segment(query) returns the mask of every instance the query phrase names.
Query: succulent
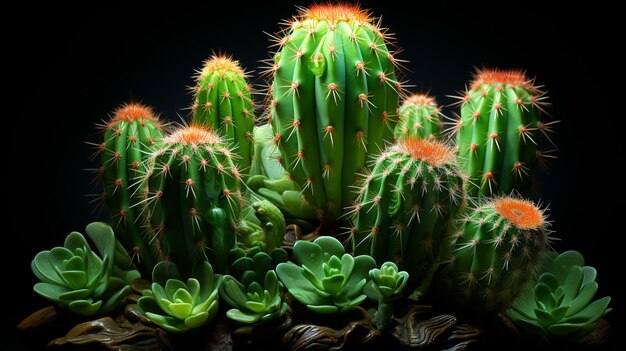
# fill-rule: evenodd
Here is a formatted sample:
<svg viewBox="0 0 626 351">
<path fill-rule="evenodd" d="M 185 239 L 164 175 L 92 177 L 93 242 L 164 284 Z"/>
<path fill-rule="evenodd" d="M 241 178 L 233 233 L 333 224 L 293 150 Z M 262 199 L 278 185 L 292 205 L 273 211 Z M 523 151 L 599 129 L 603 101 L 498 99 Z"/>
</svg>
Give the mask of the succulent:
<svg viewBox="0 0 626 351">
<path fill-rule="evenodd" d="M 283 317 L 288 309 L 287 303 L 283 301 L 284 288 L 278 279 L 274 270 L 277 264 L 287 260 L 287 254 L 283 249 L 278 249 L 271 254 L 263 252 L 250 253 L 237 259 L 231 266 L 231 275 L 224 276 L 220 290 L 220 294 L 224 301 L 233 308 L 227 311 L 226 316 L 237 323 L 250 325 L 264 324 Z"/>
<path fill-rule="evenodd" d="M 121 106 L 113 112 L 112 116 L 108 121 L 104 121 L 101 127 L 104 131 L 103 143 L 96 145 L 101 157 L 101 166 L 98 171 L 104 185 L 104 200 L 112 215 L 112 219 L 116 236 L 132 255 L 135 263 L 148 275 L 159 258 L 154 256 L 155 251 L 155 242 L 145 241 L 145 231 L 142 227 L 146 221 L 137 205 L 145 198 L 146 192 L 140 181 L 145 175 L 146 169 L 145 161 L 152 145 L 163 138 L 163 124 L 158 118 L 150 107 L 137 103 L 130 103 Z"/>
<path fill-rule="evenodd" d="M 392 140 L 400 86 L 394 73 L 397 61 L 388 49 L 389 37 L 368 12 L 347 4 L 321 4 L 305 9 L 291 21 L 284 37 L 276 38 L 278 49 L 268 70 L 273 76 L 270 108 L 268 115 L 276 133 L 273 140 L 282 157 L 284 167 L 303 193 L 310 204 L 319 210 L 322 224 L 332 222 L 353 199 L 351 187 L 364 167 L 369 155 L 384 147 L 386 141 Z"/>
<path fill-rule="evenodd" d="M 463 177 L 458 169 L 454 150 L 440 142 L 424 140 L 414 137 L 409 137 L 399 141 L 374 159 L 372 169 L 364 179 L 364 183 L 359 189 L 359 196 L 348 213 L 352 215 L 352 239 L 354 254 L 367 254 L 373 257 L 379 265 L 388 260 L 394 262 L 402 269 L 408 271 L 413 284 L 424 277 L 438 259 L 442 244 L 444 243 L 452 220 L 459 211 L 464 202 Z"/>
<path fill-rule="evenodd" d="M 120 253 L 116 249 L 116 241 L 112 228 L 107 224 L 100 222 L 93 222 L 86 227 L 87 234 L 96 247 L 100 255 L 95 254 L 81 233 L 75 232 L 70 233 L 65 240 L 64 247 L 56 247 L 49 251 L 39 252 L 32 261 L 31 268 L 34 274 L 41 282 L 34 284 L 34 291 L 45 298 L 56 303 L 74 313 L 85 316 L 98 314 L 103 315 L 110 313 L 122 303 L 131 290 L 130 282 L 140 277 L 139 272 L 132 270 L 124 270 L 116 265 L 116 258 Z"/>
<path fill-rule="evenodd" d="M 405 271 L 399 271 L 397 265 L 392 262 L 384 262 L 379 270 L 377 267 L 369 271 L 369 276 L 371 280 L 365 285 L 364 292 L 369 298 L 378 302 L 378 309 L 374 315 L 374 322 L 378 329 L 382 330 L 388 327 L 393 317 L 393 301 L 402 297 L 404 288 L 409 280 L 409 274 Z"/>
<path fill-rule="evenodd" d="M 249 248 L 254 246 L 258 246 L 264 251 L 268 252 L 279 247 L 282 243 L 286 226 L 284 217 L 280 210 L 270 202 L 266 200 L 256 198 L 255 195 L 251 195 L 253 202 L 245 211 L 244 219 L 240 223 L 237 228 L 238 244 Z"/>
<path fill-rule="evenodd" d="M 442 139 L 441 128 L 442 124 L 440 118 L 441 112 L 434 98 L 426 94 L 415 94 L 405 99 L 399 110 L 399 118 L 394 133 L 396 140 L 400 140 L 409 137 L 415 137 L 421 139 Z"/>
<path fill-rule="evenodd" d="M 544 256 L 541 274 L 536 281 L 528 285 L 524 292 L 515 300 L 512 306 L 506 313 L 511 320 L 520 327 L 545 338 L 581 338 L 592 332 L 596 327 L 597 320 L 609 311 L 607 308 L 611 298 L 605 297 L 592 301 L 599 285 L 595 281 L 597 273 L 594 267 L 586 266 L 582 255 L 576 251 L 567 251 L 559 255 L 552 251 Z"/>
<path fill-rule="evenodd" d="M 451 236 L 449 250 L 443 258 L 448 287 L 459 305 L 480 314 L 493 314 L 505 311 L 539 268 L 548 246 L 548 223 L 542 210 L 529 201 L 513 197 L 500 197 L 485 202 L 474 209 L 460 221 L 460 227 Z"/>
<path fill-rule="evenodd" d="M 539 150 L 540 137 L 550 140 L 550 134 L 553 130 L 552 124 L 556 122 L 544 123 L 540 121 L 539 114 L 545 104 L 545 96 L 534 83 L 534 80 L 528 79 L 523 71 L 514 70 L 485 69 L 477 72 L 470 88 L 461 99 L 461 117 L 451 130 L 456 133 L 459 160 L 462 170 L 466 172 L 472 181 L 468 185 L 468 194 L 478 197 L 511 193 L 514 189 L 523 194 L 530 185 L 531 174 L 538 160 L 543 161 L 552 156 Z"/>
<path fill-rule="evenodd" d="M 213 320 L 218 310 L 218 291 L 221 281 L 221 277 L 213 273 L 212 266 L 206 261 L 197 264 L 193 267 L 191 276 L 186 283 L 182 281 L 181 275 L 176 264 L 166 261 L 161 261 L 154 267 L 151 289 L 144 290 L 138 302 L 139 307 L 146 317 L 166 331 L 177 333 L 183 333 L 195 328 L 198 328 Z"/>
<path fill-rule="evenodd" d="M 369 256 L 363 255 L 354 257 L 346 253 L 343 246 L 337 239 L 327 236 L 322 236 L 311 242 L 301 240 L 296 242 L 293 249 L 296 264 L 289 262 L 279 264 L 276 269 L 279 278 L 294 298 L 316 313 L 329 314 L 351 310 L 365 300 L 363 289 L 368 279 L 368 272 L 375 267 L 375 261 Z"/>
<path fill-rule="evenodd" d="M 239 62 L 226 55 L 214 55 L 205 61 L 202 69 L 198 72 L 194 103 L 192 107 L 193 115 L 192 123 L 207 126 L 237 146 L 237 152 L 241 157 L 239 164 L 240 170 L 249 170 L 253 154 L 253 150 L 254 104 L 251 98 L 251 90 L 246 80 L 247 74 L 241 67 Z"/>
<path fill-rule="evenodd" d="M 150 219 L 151 231 L 146 240 L 157 242 L 161 256 L 176 263 L 183 274 L 188 276 L 190 266 L 207 259 L 218 273 L 227 273 L 227 252 L 234 247 L 236 242 L 235 228 L 240 218 L 240 211 L 245 202 L 240 189 L 242 176 L 237 161 L 237 156 L 230 145 L 224 141 L 222 137 L 203 126 L 191 125 L 177 130 L 155 145 L 155 150 L 150 158 L 153 167 L 148 173 L 149 194 L 145 202 L 145 210 Z"/>
</svg>

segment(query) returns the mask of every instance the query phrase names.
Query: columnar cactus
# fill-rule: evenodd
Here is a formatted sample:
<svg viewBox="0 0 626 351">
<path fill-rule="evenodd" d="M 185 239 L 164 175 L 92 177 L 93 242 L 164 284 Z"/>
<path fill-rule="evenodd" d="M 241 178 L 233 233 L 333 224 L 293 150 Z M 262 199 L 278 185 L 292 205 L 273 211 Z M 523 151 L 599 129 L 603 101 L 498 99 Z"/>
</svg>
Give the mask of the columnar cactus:
<svg viewBox="0 0 626 351">
<path fill-rule="evenodd" d="M 246 81 L 247 75 L 238 62 L 225 55 L 214 55 L 205 61 L 202 69 L 198 72 L 195 93 L 195 99 L 192 106 L 193 116 L 193 123 L 210 126 L 212 130 L 217 131 L 230 142 L 237 146 L 237 152 L 241 157 L 239 162 L 240 170 L 248 170 L 251 163 L 253 152 L 254 103 L 251 98 L 250 87 Z"/>
<path fill-rule="evenodd" d="M 457 167 L 455 151 L 441 142 L 422 140 L 415 137 L 409 137 L 390 147 L 377 158 L 370 174 L 365 178 L 357 199 L 349 212 L 353 217 L 352 238 L 354 254 L 367 254 L 372 256 L 379 265 L 388 260 L 394 262 L 409 273 L 413 282 L 422 277 L 438 256 L 452 219 L 459 210 L 464 201 L 463 178 Z"/>
<path fill-rule="evenodd" d="M 240 189 L 241 175 L 232 147 L 218 135 L 207 128 L 202 126 L 191 125 L 177 130 L 165 138 L 157 145 L 150 159 L 153 167 L 148 173 L 149 194 L 146 200 L 146 211 L 149 215 L 152 232 L 148 240 L 157 242 L 163 258 L 176 262 L 182 273 L 187 274 L 192 263 L 208 259 L 217 272 L 224 273 L 227 269 L 227 252 L 234 247 L 236 239 L 234 229 L 238 221 L 243 199 Z"/>
<path fill-rule="evenodd" d="M 152 145 L 163 138 L 163 125 L 150 107 L 137 103 L 128 103 L 115 110 L 111 118 L 103 124 L 104 134 L 104 142 L 98 146 L 101 154 L 101 166 L 100 170 L 104 187 L 104 199 L 112 215 L 113 226 L 116 236 L 131 253 L 136 263 L 140 265 L 144 273 L 150 273 L 156 261 L 152 255 L 155 249 L 153 243 L 144 241 L 145 228 L 141 228 L 146 222 L 141 217 L 140 211 L 135 205 L 141 201 L 146 195 L 146 190 L 141 184 L 141 180 L 145 175 L 145 161 Z"/>
<path fill-rule="evenodd" d="M 473 210 L 461 221 L 461 225 L 451 238 L 451 245 L 444 261 L 448 280 L 448 288 L 455 293 L 456 299 L 461 305 L 482 313 L 498 313 L 507 309 L 526 283 L 535 273 L 540 266 L 548 245 L 548 224 L 542 210 L 529 201 L 511 197 L 501 197 L 487 202 Z"/>
<path fill-rule="evenodd" d="M 395 128 L 394 134 L 396 139 L 399 140 L 409 137 L 416 137 L 422 139 L 441 139 L 441 120 L 440 118 L 441 112 L 434 98 L 425 94 L 415 94 L 405 99 L 399 110 L 399 115 L 398 122 Z"/>
<path fill-rule="evenodd" d="M 472 196 L 482 196 L 502 193 L 509 194 L 513 189 L 523 193 L 530 184 L 531 174 L 538 161 L 551 156 L 539 150 L 538 145 L 542 136 L 549 139 L 549 135 L 552 131 L 551 124 L 540 122 L 539 115 L 546 98 L 532 80 L 527 78 L 523 71 L 512 70 L 485 69 L 478 72 L 471 84 L 471 88 L 461 99 L 461 117 L 452 129 L 456 136 L 461 167 L 469 176 L 472 181 L 467 189 Z"/>
<path fill-rule="evenodd" d="M 385 141 L 392 140 L 400 86 L 397 80 L 394 65 L 397 61 L 387 48 L 389 38 L 368 13 L 354 6 L 341 4 L 337 5 L 316 5 L 302 11 L 293 21 L 285 37 L 277 38 L 279 49 L 269 70 L 274 76 L 271 88 L 271 108 L 268 114 L 276 132 L 273 140 L 280 150 L 285 168 L 295 182 L 303 189 L 306 199 L 320 211 L 321 220 L 331 220 L 339 216 L 343 207 L 350 204 L 353 195 L 350 188 L 365 165 L 368 154 L 377 152 L 384 147 Z"/>
</svg>

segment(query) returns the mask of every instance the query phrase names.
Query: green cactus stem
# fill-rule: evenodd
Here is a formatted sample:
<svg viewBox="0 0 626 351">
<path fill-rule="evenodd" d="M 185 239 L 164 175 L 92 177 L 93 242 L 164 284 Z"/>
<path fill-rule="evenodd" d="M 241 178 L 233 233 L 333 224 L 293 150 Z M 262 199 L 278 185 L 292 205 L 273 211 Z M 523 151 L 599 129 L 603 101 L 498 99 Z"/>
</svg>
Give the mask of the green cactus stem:
<svg viewBox="0 0 626 351">
<path fill-rule="evenodd" d="M 505 311 L 522 290 L 528 280 L 532 278 L 540 266 L 548 245 L 548 223 L 542 210 L 529 201 L 511 197 L 501 197 L 484 203 L 473 210 L 462 220 L 459 228 L 451 238 L 451 245 L 444 264 L 448 287 L 455 297 L 460 306 L 481 314 L 494 314 Z"/>
<path fill-rule="evenodd" d="M 420 139 L 442 139 L 441 128 L 442 124 L 440 119 L 441 111 L 434 98 L 425 94 L 414 94 L 404 100 L 403 104 L 400 108 L 398 122 L 395 128 L 394 135 L 397 141 L 409 137 L 416 137 Z"/>
<path fill-rule="evenodd" d="M 352 217 L 352 239 L 354 255 L 367 254 L 372 256 L 379 265 L 386 261 L 391 261 L 410 274 L 412 283 L 416 283 L 419 279 L 423 278 L 439 257 L 440 249 L 446 238 L 451 221 L 459 211 L 464 202 L 463 177 L 456 164 L 455 151 L 441 142 L 424 140 L 414 137 L 408 137 L 390 147 L 373 161 L 374 165 L 370 173 L 364 180 L 363 186 L 359 188 L 359 196 L 348 212 Z"/>
<path fill-rule="evenodd" d="M 190 268 L 194 263 L 207 259 L 218 273 L 227 273 L 227 252 L 234 247 L 236 240 L 235 230 L 244 201 L 240 190 L 241 176 L 237 162 L 237 156 L 230 145 L 217 134 L 203 126 L 192 125 L 176 130 L 155 147 L 151 160 L 153 167 L 148 173 L 149 192 L 145 210 L 149 215 L 152 232 L 149 240 L 156 240 L 163 257 L 176 262 L 182 274 L 188 274 Z"/>
<path fill-rule="evenodd" d="M 548 152 L 538 150 L 542 138 L 547 138 L 551 143 L 550 136 L 555 122 L 545 123 L 540 121 L 539 115 L 546 103 L 544 94 L 523 71 L 515 70 L 483 69 L 477 73 L 468 91 L 461 98 L 461 116 L 450 131 L 456 133 L 460 166 L 471 177 L 467 187 L 470 195 L 478 197 L 502 194 L 509 194 L 514 190 L 523 193 L 529 189 L 533 170 L 538 163 L 545 164 L 546 159 L 552 157 Z"/>
<path fill-rule="evenodd" d="M 322 225 L 337 218 L 345 206 L 349 205 L 354 198 L 351 187 L 363 169 L 369 155 L 377 152 L 385 146 L 385 141 L 392 141 L 398 104 L 398 93 L 401 89 L 395 74 L 396 60 L 388 48 L 389 37 L 368 12 L 351 5 L 341 4 L 324 4 L 304 9 L 290 23 L 290 27 L 285 36 L 277 39 L 278 50 L 268 71 L 274 75 L 271 90 L 271 101 L 268 116 L 276 132 L 273 141 L 280 151 L 286 169 L 292 179 L 298 184 L 309 203 L 318 209 Z"/>
<path fill-rule="evenodd" d="M 251 95 L 251 89 L 247 81 L 247 74 L 237 61 L 226 55 L 213 55 L 206 61 L 196 77 L 197 83 L 195 90 L 195 98 L 192 106 L 193 116 L 192 123 L 208 126 L 237 147 L 237 152 L 241 157 L 239 164 L 240 170 L 248 171 L 252 160 L 253 152 L 254 105 Z"/>
<path fill-rule="evenodd" d="M 113 227 L 117 238 L 132 255 L 134 261 L 147 275 L 151 272 L 154 265 L 160 259 L 154 255 L 156 251 L 154 242 L 145 241 L 145 226 L 146 219 L 141 217 L 141 212 L 135 205 L 144 199 L 146 195 L 146 190 L 141 181 L 146 175 L 146 166 L 145 161 L 154 143 L 160 141 L 163 137 L 163 124 L 158 118 L 150 107 L 137 103 L 130 103 L 121 106 L 113 112 L 112 117 L 103 123 L 104 139 L 99 148 L 101 156 L 101 176 L 104 187 L 104 196 L 105 202 L 112 215 Z"/>
</svg>

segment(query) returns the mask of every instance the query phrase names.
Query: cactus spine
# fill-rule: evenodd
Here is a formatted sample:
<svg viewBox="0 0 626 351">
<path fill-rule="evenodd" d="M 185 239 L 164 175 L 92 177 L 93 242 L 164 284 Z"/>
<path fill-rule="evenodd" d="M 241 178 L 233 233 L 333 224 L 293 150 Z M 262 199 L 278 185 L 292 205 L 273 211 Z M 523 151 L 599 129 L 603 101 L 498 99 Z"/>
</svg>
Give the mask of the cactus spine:
<svg viewBox="0 0 626 351">
<path fill-rule="evenodd" d="M 254 106 L 251 96 L 250 87 L 246 81 L 247 75 L 238 62 L 227 56 L 221 55 L 214 55 L 205 61 L 202 69 L 198 72 L 194 103 L 192 107 L 194 124 L 210 126 L 212 130 L 217 131 L 230 142 L 237 146 L 237 153 L 242 157 L 239 161 L 240 170 L 248 171 L 251 163 L 253 151 Z"/>
<path fill-rule="evenodd" d="M 148 176 L 149 192 L 146 202 L 153 232 L 151 240 L 157 240 L 164 259 L 173 260 L 183 272 L 197 261 L 208 260 L 218 273 L 226 273 L 228 264 L 226 253 L 235 246 L 236 239 L 234 229 L 238 221 L 243 199 L 240 189 L 241 175 L 232 148 L 218 135 L 206 127 L 193 125 L 176 130 L 157 145 L 151 159 L 153 166 Z"/>
<path fill-rule="evenodd" d="M 508 308 L 526 282 L 531 278 L 541 263 L 542 257 L 548 246 L 548 237 L 547 222 L 542 211 L 531 202 L 511 197 L 501 197 L 487 202 L 475 209 L 461 221 L 461 226 L 451 239 L 451 244 L 447 258 L 446 271 L 450 290 L 456 293 L 458 302 L 481 313 L 498 313 Z"/>
<path fill-rule="evenodd" d="M 393 261 L 409 272 L 412 281 L 416 282 L 424 274 L 439 255 L 441 244 L 445 241 L 449 224 L 464 201 L 463 178 L 456 164 L 456 155 L 454 150 L 439 142 L 422 140 L 412 136 L 400 141 L 388 149 L 377 158 L 370 175 L 364 179 L 365 183 L 351 211 L 353 215 L 352 240 L 355 255 L 366 254 L 370 255 L 380 264 L 386 261 Z"/>
<path fill-rule="evenodd" d="M 485 69 L 477 73 L 469 91 L 461 99 L 461 116 L 453 129 L 457 134 L 457 142 L 461 167 L 476 185 L 467 187 L 469 194 L 478 197 L 501 193 L 509 194 L 513 189 L 523 193 L 530 184 L 530 176 L 538 160 L 550 156 L 539 151 L 538 146 L 541 136 L 548 137 L 552 130 L 551 123 L 540 123 L 539 116 L 545 97 L 532 80 L 528 79 L 522 71 L 512 70 Z"/>
<path fill-rule="evenodd" d="M 145 188 L 139 185 L 146 172 L 144 161 L 148 154 L 151 146 L 162 139 L 163 126 L 150 107 L 137 103 L 128 103 L 115 110 L 111 118 L 102 125 L 104 132 L 104 141 L 99 147 L 101 154 L 101 173 L 104 186 L 104 196 L 106 204 L 112 214 L 113 227 L 117 238 L 132 255 L 144 272 L 149 274 L 156 262 L 151 254 L 150 244 L 144 240 L 145 228 L 141 227 L 146 223 L 135 204 L 139 203 L 144 197 L 146 192 Z"/>
<path fill-rule="evenodd" d="M 434 98 L 424 94 L 415 94 L 405 99 L 405 100 L 400 108 L 398 122 L 395 128 L 394 134 L 396 139 L 399 140 L 409 137 L 416 137 L 422 139 L 441 139 L 441 120 L 440 118 L 441 112 Z"/>
<path fill-rule="evenodd" d="M 400 86 L 396 78 L 394 65 L 396 61 L 387 48 L 388 37 L 367 12 L 352 6 L 340 4 L 336 5 L 316 5 L 304 10 L 293 20 L 286 36 L 277 39 L 279 49 L 269 70 L 273 75 L 271 109 L 268 115 L 276 132 L 274 142 L 280 150 L 285 168 L 292 178 L 303 190 L 308 201 L 319 210 L 321 220 L 326 221 L 336 219 L 344 206 L 349 205 L 353 197 L 350 187 L 364 167 L 368 154 L 377 152 L 384 147 L 384 140 L 392 140 Z"/>
</svg>

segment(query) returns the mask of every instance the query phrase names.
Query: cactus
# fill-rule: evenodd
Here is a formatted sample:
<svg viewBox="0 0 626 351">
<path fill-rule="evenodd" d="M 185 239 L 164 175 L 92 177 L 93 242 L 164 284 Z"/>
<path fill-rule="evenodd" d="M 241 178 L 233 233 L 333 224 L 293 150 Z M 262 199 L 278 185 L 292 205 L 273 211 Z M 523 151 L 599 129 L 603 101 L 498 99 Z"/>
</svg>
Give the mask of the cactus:
<svg viewBox="0 0 626 351">
<path fill-rule="evenodd" d="M 511 197 L 502 197 L 488 201 L 474 209 L 462 219 L 460 227 L 451 238 L 451 245 L 444 264 L 448 287 L 454 293 L 460 305 L 484 314 L 501 312 L 508 308 L 527 282 L 541 266 L 543 256 L 548 246 L 548 223 L 542 210 L 529 201 Z"/>
<path fill-rule="evenodd" d="M 441 139 L 441 120 L 440 118 L 441 112 L 434 98 L 425 94 L 415 94 L 405 99 L 399 110 L 399 115 L 398 122 L 395 128 L 394 135 L 397 141 L 409 137 L 416 137 L 422 139 Z"/>
<path fill-rule="evenodd" d="M 193 116 L 193 123 L 210 126 L 212 130 L 217 131 L 235 145 L 237 145 L 237 153 L 242 157 L 239 161 L 240 170 L 248 171 L 252 160 L 253 150 L 254 104 L 251 98 L 250 87 L 246 81 L 247 75 L 238 62 L 225 55 L 214 55 L 204 62 L 204 66 L 198 73 L 194 102 L 192 106 Z"/>
<path fill-rule="evenodd" d="M 372 256 L 379 265 L 386 261 L 396 262 L 400 268 L 409 272 L 413 283 L 424 276 L 439 255 L 441 245 L 445 241 L 449 225 L 464 202 L 463 178 L 456 164 L 455 151 L 441 142 L 422 140 L 415 137 L 409 137 L 390 147 L 377 158 L 370 175 L 365 178 L 356 201 L 348 213 L 353 216 L 352 238 L 354 254 L 367 254 Z"/>
<path fill-rule="evenodd" d="M 189 273 L 188 269 L 193 263 L 207 259 L 218 273 L 227 272 L 227 252 L 234 247 L 236 240 L 234 229 L 238 222 L 243 199 L 240 189 L 241 175 L 236 160 L 237 156 L 232 149 L 220 136 L 203 126 L 192 125 L 178 129 L 158 143 L 150 159 L 153 167 L 148 173 L 149 192 L 145 210 L 149 215 L 152 231 L 150 240 L 158 243 L 162 258 L 174 261 L 184 275 Z"/>
<path fill-rule="evenodd" d="M 397 80 L 394 66 L 398 62 L 387 48 L 389 36 L 374 21 L 370 14 L 356 7 L 344 4 L 330 5 L 316 5 L 304 10 L 293 20 L 286 36 L 276 39 L 279 48 L 268 71 L 274 75 L 271 90 L 271 105 L 267 116 L 276 131 L 273 141 L 280 151 L 286 170 L 303 191 L 308 201 L 318 209 L 320 218 L 324 224 L 336 219 L 353 198 L 350 188 L 363 168 L 369 154 L 377 152 L 384 147 L 385 141 L 392 140 L 400 86 Z"/>
<path fill-rule="evenodd" d="M 546 103 L 544 94 L 522 71 L 512 70 L 484 69 L 477 73 L 468 91 L 461 98 L 461 116 L 450 131 L 456 133 L 460 166 L 475 184 L 468 183 L 468 194 L 477 197 L 511 193 L 512 189 L 522 193 L 526 191 L 530 184 L 530 177 L 538 161 L 543 162 L 552 156 L 539 150 L 540 136 L 551 140 L 552 124 L 557 122 L 544 123 L 540 121 L 539 114 Z"/>
<path fill-rule="evenodd" d="M 101 165 L 100 172 L 104 186 L 104 199 L 112 215 L 113 225 L 116 236 L 127 250 L 131 251 L 134 261 L 141 267 L 144 272 L 149 274 L 156 262 L 150 251 L 155 251 L 152 243 L 144 241 L 144 219 L 140 218 L 140 212 L 135 205 L 145 197 L 145 189 L 140 184 L 140 179 L 145 176 L 145 166 L 144 162 L 152 145 L 163 138 L 163 126 L 150 107 L 137 103 L 128 103 L 115 110 L 111 118 L 102 124 L 104 132 L 104 142 L 98 146 L 101 157 Z"/>
</svg>

